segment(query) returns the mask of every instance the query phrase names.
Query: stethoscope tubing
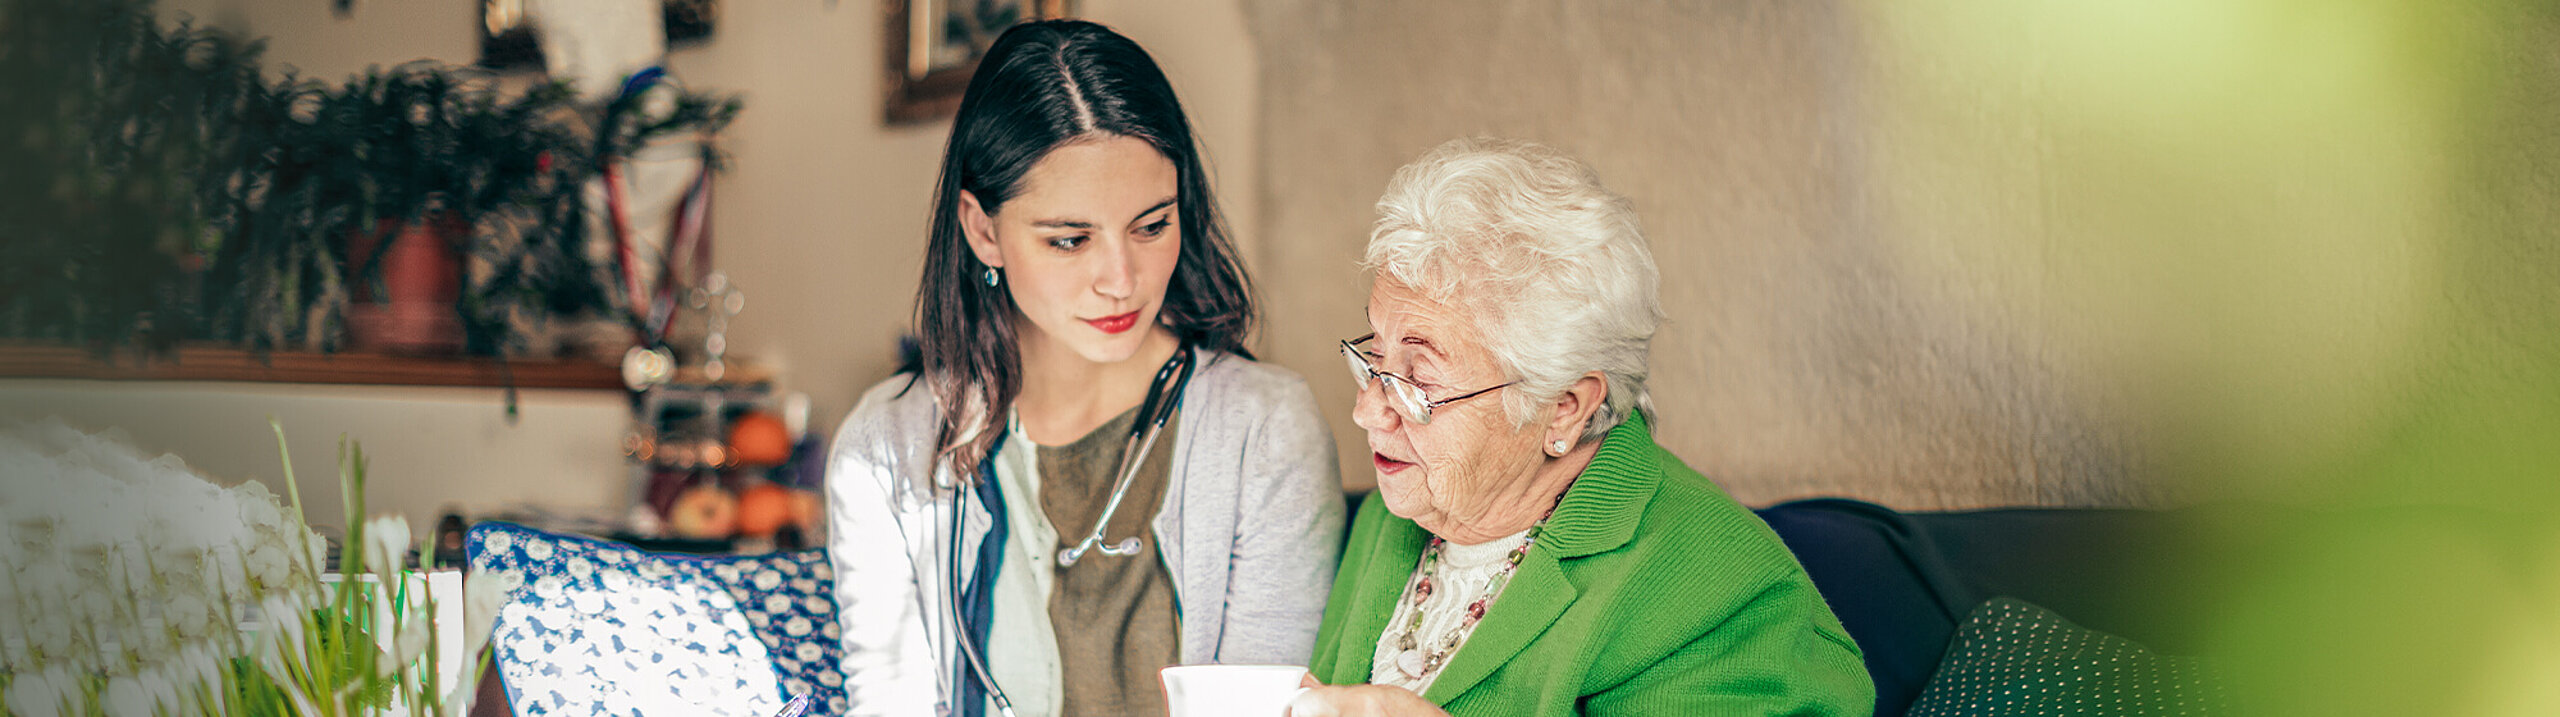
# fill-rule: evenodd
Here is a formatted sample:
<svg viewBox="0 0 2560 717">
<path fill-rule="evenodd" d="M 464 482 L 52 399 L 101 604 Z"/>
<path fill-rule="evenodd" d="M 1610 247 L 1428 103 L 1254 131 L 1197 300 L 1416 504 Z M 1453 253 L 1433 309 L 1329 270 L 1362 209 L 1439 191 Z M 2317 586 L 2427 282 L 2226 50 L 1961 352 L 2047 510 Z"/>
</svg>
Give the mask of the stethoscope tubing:
<svg viewBox="0 0 2560 717">
<path fill-rule="evenodd" d="M 1091 533 L 1076 545 L 1060 551 L 1058 557 L 1061 567 L 1072 566 L 1088 551 L 1097 549 L 1109 556 L 1129 556 L 1139 553 L 1143 543 L 1134 535 L 1113 544 L 1103 544 L 1108 524 L 1123 502 L 1143 462 L 1159 438 L 1161 429 L 1178 407 L 1195 368 L 1196 356 L 1190 344 L 1184 343 L 1154 377 L 1131 436 L 1125 440 L 1115 487 Z M 955 486 L 951 506 L 950 532 L 947 539 L 944 602 L 953 627 L 952 640 L 959 645 L 962 659 L 953 668 L 953 689 L 945 690 L 945 695 L 956 695 L 956 686 L 967 677 L 960 671 L 974 672 L 1003 717 L 1015 717 L 1010 699 L 996 680 L 969 633 L 959 609 L 962 517 L 968 493 Z M 945 713 L 957 711 L 957 705 L 945 703 Z"/>
<path fill-rule="evenodd" d="M 1143 543 L 1135 536 L 1126 537 L 1115 544 L 1104 544 L 1109 522 L 1116 514 L 1144 461 L 1159 437 L 1161 429 L 1178 406 L 1192 372 L 1193 355 L 1187 343 L 1179 349 L 1175 357 L 1160 369 L 1141 408 L 1139 430 L 1125 441 L 1115 486 L 1091 533 L 1074 546 L 1059 551 L 1058 560 L 1061 567 L 1072 567 L 1087 551 L 1097 549 L 1106 555 L 1129 556 L 1139 552 Z M 1169 378 L 1173 383 L 1171 396 L 1164 395 L 1163 390 Z"/>
</svg>

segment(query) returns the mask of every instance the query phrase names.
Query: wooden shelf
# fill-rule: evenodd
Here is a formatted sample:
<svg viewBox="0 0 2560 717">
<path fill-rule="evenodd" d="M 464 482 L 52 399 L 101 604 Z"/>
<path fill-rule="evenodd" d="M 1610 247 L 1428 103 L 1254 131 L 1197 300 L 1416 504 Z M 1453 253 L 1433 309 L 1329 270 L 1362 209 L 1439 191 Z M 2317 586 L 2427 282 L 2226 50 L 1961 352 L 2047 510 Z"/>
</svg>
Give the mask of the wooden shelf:
<svg viewBox="0 0 2560 717">
<path fill-rule="evenodd" d="M 324 354 L 273 352 L 262 356 L 242 349 L 219 347 L 182 347 L 171 355 L 144 358 L 131 351 L 118 351 L 111 363 L 80 347 L 0 343 L 0 378 L 55 378 L 154 381 L 235 381 L 280 383 L 487 387 L 512 385 L 518 388 L 624 389 L 618 366 L 589 360 L 510 360 L 502 367 L 496 359 L 487 357 L 423 357 L 353 353 Z"/>
</svg>

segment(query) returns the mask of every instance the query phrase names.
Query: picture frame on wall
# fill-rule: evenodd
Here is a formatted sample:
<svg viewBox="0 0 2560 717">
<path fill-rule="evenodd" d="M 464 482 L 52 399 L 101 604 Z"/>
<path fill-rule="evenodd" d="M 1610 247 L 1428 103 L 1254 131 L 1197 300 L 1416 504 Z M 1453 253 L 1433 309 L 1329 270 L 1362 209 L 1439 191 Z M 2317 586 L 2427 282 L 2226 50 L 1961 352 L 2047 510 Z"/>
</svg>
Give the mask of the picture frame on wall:
<svg viewBox="0 0 2560 717">
<path fill-rule="evenodd" d="M 1015 24 L 1073 16 L 1073 0 L 884 0 L 887 57 L 885 61 L 885 123 L 892 125 L 919 124 L 954 116 L 979 59 L 1001 32 Z"/>
<path fill-rule="evenodd" d="M 479 65 L 495 69 L 538 69 L 545 65 L 545 57 L 538 33 L 535 7 L 540 0 L 480 0 Z M 661 14 L 665 38 L 670 46 L 679 47 L 707 42 L 716 28 L 720 0 L 661 0 Z"/>
<path fill-rule="evenodd" d="M 532 0 L 483 0 L 480 4 L 479 66 L 497 69 L 520 68 L 541 68 L 545 61 L 535 29 L 531 8 Z"/>
</svg>

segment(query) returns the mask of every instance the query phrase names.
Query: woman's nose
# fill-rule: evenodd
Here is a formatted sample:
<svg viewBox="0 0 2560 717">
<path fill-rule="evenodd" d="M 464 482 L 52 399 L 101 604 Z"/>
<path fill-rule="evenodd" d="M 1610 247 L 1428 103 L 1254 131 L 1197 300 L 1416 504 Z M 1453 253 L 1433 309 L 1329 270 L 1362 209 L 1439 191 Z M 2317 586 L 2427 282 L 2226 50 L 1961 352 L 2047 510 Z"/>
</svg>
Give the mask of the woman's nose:
<svg viewBox="0 0 2560 717">
<path fill-rule="evenodd" d="M 1388 407 L 1384 389 L 1378 385 L 1378 380 L 1374 378 L 1362 378 L 1356 385 L 1353 417 L 1356 425 L 1365 430 L 1383 432 L 1392 430 L 1400 425 L 1400 416 Z"/>
<path fill-rule="evenodd" d="M 1099 294 L 1112 299 L 1126 299 L 1133 295 L 1135 286 L 1133 261 L 1136 257 L 1125 237 L 1102 242 L 1098 259 L 1103 263 L 1095 280 L 1094 290 Z"/>
</svg>

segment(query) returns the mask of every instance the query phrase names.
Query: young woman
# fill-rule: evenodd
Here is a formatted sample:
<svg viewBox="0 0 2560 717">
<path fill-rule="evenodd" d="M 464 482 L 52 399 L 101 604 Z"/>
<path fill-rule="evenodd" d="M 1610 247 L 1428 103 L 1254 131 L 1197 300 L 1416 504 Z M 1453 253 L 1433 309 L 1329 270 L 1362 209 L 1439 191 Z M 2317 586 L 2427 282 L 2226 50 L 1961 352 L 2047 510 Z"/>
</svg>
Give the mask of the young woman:
<svg viewBox="0 0 2560 717">
<path fill-rule="evenodd" d="M 915 317 L 923 367 L 869 389 L 838 430 L 829 465 L 830 536 L 854 713 L 1160 714 L 1165 710 L 1156 671 L 1166 665 L 1209 662 L 1306 664 L 1337 560 L 1344 509 L 1331 439 L 1301 377 L 1251 360 L 1242 346 L 1255 316 L 1251 292 L 1219 216 L 1193 134 L 1168 82 L 1150 57 L 1130 40 L 1091 22 L 1055 21 L 1016 26 L 992 45 L 966 91 L 945 155 Z"/>
</svg>

